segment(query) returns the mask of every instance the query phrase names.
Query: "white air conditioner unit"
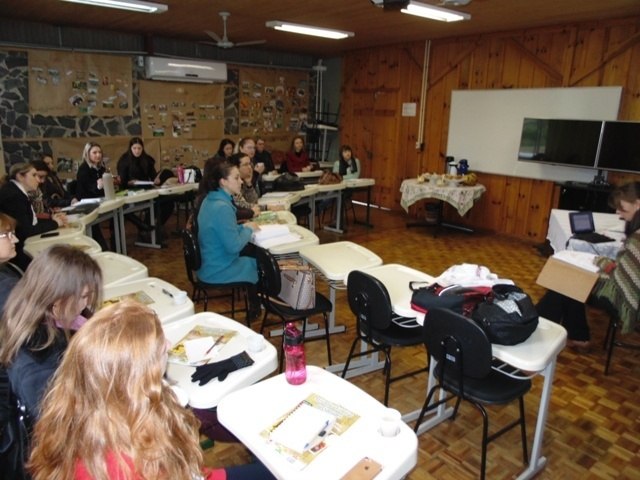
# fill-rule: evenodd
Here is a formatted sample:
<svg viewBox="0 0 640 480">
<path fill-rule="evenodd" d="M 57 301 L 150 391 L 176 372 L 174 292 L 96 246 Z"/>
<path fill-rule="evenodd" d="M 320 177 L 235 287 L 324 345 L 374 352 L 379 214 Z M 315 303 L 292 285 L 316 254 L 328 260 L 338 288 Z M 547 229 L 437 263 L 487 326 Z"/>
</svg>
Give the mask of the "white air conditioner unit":
<svg viewBox="0 0 640 480">
<path fill-rule="evenodd" d="M 227 82 L 227 65 L 223 63 L 182 59 L 146 56 L 145 59 L 145 74 L 147 79 L 169 81 L 206 83 L 223 82 Z"/>
</svg>

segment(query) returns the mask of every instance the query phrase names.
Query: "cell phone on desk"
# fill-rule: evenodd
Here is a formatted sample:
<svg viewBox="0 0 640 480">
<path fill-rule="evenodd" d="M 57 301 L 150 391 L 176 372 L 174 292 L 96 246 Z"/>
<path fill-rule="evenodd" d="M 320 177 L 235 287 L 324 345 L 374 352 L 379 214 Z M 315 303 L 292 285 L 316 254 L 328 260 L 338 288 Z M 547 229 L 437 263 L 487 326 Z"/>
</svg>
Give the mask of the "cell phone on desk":
<svg viewBox="0 0 640 480">
<path fill-rule="evenodd" d="M 382 470 L 382 465 L 368 457 L 364 457 L 349 470 L 340 480 L 370 480 L 375 478 Z"/>
<path fill-rule="evenodd" d="M 54 237 L 59 235 L 59 232 L 57 231 L 52 231 L 54 232 L 50 232 L 41 234 L 41 238 L 45 238 Z"/>
</svg>

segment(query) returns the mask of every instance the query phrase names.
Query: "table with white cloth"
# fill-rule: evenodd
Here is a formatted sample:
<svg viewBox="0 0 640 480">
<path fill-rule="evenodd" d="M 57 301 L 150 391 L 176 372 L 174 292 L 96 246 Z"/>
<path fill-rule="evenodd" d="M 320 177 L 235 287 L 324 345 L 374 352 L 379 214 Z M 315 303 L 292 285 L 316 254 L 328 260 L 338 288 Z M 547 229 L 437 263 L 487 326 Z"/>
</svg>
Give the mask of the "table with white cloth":
<svg viewBox="0 0 640 480">
<path fill-rule="evenodd" d="M 101 252 L 102 250 L 101 246 L 92 238 L 82 233 L 75 233 L 69 235 L 46 237 L 44 238 L 40 235 L 33 236 L 29 242 L 25 242 L 24 251 L 33 258 L 51 245 L 68 245 L 81 250 L 90 255 L 92 254 Z"/>
<path fill-rule="evenodd" d="M 300 249 L 299 254 L 301 258 L 311 265 L 327 280 L 332 308 L 329 318 L 329 323 L 328 327 L 329 333 L 337 333 L 345 331 L 345 326 L 336 326 L 335 319 L 336 290 L 345 288 L 345 279 L 352 270 L 360 270 L 382 264 L 382 259 L 373 252 L 361 246 L 349 241 L 342 241 L 319 245 L 311 246 Z M 322 331 L 312 330 L 306 330 L 309 336 L 321 335 Z"/>
<path fill-rule="evenodd" d="M 511 346 L 492 344 L 493 357 L 503 363 L 498 367 L 508 372 L 514 368 L 520 370 L 525 375 L 537 373 L 544 377 L 537 415 L 533 445 L 528 466 L 517 479 L 530 479 L 545 467 L 546 459 L 542 454 L 543 437 L 550 399 L 557 358 L 566 343 L 567 331 L 560 325 L 540 317 L 538 327 L 530 337 L 522 343 Z M 412 310 L 410 305 L 411 293 L 409 281 L 423 281 L 428 282 L 431 277 L 426 274 L 420 280 L 420 272 L 398 265 L 389 264 L 366 271 L 382 281 L 389 291 L 394 312 L 404 316 L 414 316 L 421 325 L 424 321 L 424 316 Z M 423 433 L 449 418 L 454 408 L 443 405 L 433 411 L 429 417 L 420 426 L 417 433 Z M 432 358 L 430 364 L 429 381 L 427 387 L 427 393 L 434 383 L 434 371 L 435 363 Z M 403 419 L 408 422 L 416 420 L 419 414 L 419 410 L 403 415 Z"/>
<path fill-rule="evenodd" d="M 363 458 L 368 457 L 382 465 L 382 470 L 375 476 L 375 480 L 395 480 L 405 477 L 417 465 L 417 436 L 404 422 L 400 422 L 395 436 L 384 437 L 380 431 L 380 423 L 387 410 L 385 406 L 367 393 L 346 380 L 315 366 L 307 366 L 307 382 L 296 386 L 288 384 L 282 374 L 226 395 L 219 403 L 217 412 L 220 422 L 238 438 L 278 479 L 294 480 L 339 479 Z M 356 414 L 360 417 L 340 435 L 330 435 L 326 447 L 301 471 L 260 434 L 280 418 L 312 394 L 315 394 Z"/>
<path fill-rule="evenodd" d="M 440 200 L 438 218 L 438 224 L 444 226 L 470 231 L 472 230 L 458 225 L 444 223 L 441 221 L 443 201 L 455 208 L 460 216 L 464 216 L 473 206 L 486 190 L 485 186 L 478 184 L 471 186 L 453 185 L 439 186 L 435 183 L 427 182 L 418 183 L 417 179 L 407 179 L 402 182 L 400 189 L 402 194 L 401 199 L 401 205 L 404 210 L 408 212 L 409 207 L 416 202 L 427 199 L 435 199 Z"/>
<path fill-rule="evenodd" d="M 550 213 L 548 231 L 546 237 L 554 251 L 557 252 L 568 249 L 579 251 L 583 251 L 594 254 L 614 258 L 621 247 L 625 236 L 624 233 L 625 222 L 617 214 L 607 213 L 593 212 L 594 227 L 596 232 L 603 234 L 613 239 L 614 241 L 594 244 L 582 240 L 572 239 L 571 227 L 569 217 L 570 210 L 552 209 Z"/>
<path fill-rule="evenodd" d="M 142 279 L 134 280 L 127 282 L 120 283 L 103 288 L 103 304 L 115 303 L 123 299 L 132 299 L 148 305 L 158 316 L 162 325 L 180 320 L 194 314 L 194 305 L 191 299 L 187 297 L 184 302 L 178 304 L 174 301 L 174 297 L 180 290 L 170 283 L 158 278 L 152 277 Z"/>
<path fill-rule="evenodd" d="M 131 281 L 148 278 L 148 268 L 140 262 L 127 256 L 112 252 L 101 252 L 90 255 L 98 264 L 102 272 L 103 287 L 106 288 Z"/>
<path fill-rule="evenodd" d="M 277 369 L 277 349 L 269 342 L 263 339 L 261 351 L 251 351 L 248 347 L 248 338 L 258 335 L 249 328 L 234 320 L 212 312 L 203 312 L 183 318 L 178 322 L 163 324 L 163 329 L 166 337 L 174 347 L 194 327 L 199 325 L 209 327 L 237 331 L 236 335 L 227 343 L 223 347 L 212 361 L 220 361 L 247 350 L 254 362 L 251 366 L 240 369 L 230 373 L 224 381 L 213 380 L 202 386 L 191 381 L 191 376 L 195 370 L 195 366 L 183 365 L 169 362 L 166 374 L 169 381 L 176 384 L 187 393 L 189 406 L 200 409 L 209 409 L 217 406 L 221 399 L 231 392 L 252 384 L 261 380 Z"/>
</svg>

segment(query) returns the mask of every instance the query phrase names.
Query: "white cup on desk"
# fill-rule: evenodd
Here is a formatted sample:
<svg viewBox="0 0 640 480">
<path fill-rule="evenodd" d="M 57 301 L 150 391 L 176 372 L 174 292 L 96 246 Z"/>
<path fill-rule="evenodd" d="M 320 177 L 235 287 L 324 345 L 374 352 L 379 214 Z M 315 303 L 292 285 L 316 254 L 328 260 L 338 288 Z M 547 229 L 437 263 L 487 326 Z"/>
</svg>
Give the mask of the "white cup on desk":
<svg viewBox="0 0 640 480">
<path fill-rule="evenodd" d="M 182 290 L 179 290 L 173 294 L 173 303 L 176 305 L 180 305 L 184 304 L 187 300 L 188 296 L 186 291 Z"/>
<path fill-rule="evenodd" d="M 256 353 L 262 351 L 264 348 L 264 336 L 260 334 L 252 334 L 247 339 L 247 343 L 248 351 L 252 353 Z"/>
<path fill-rule="evenodd" d="M 398 434 L 400 430 L 400 426 L 402 421 L 401 414 L 398 410 L 391 408 L 387 408 L 384 413 L 380 421 L 379 432 L 384 437 L 394 437 Z"/>
</svg>

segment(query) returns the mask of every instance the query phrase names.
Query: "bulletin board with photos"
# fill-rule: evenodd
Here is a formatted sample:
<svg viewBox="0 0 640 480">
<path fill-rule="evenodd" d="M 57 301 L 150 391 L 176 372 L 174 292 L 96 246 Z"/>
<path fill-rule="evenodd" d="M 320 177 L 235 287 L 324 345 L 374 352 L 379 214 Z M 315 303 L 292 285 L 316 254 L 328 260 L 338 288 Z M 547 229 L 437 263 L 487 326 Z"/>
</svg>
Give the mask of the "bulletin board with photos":
<svg viewBox="0 0 640 480">
<path fill-rule="evenodd" d="M 31 115 L 72 116 L 88 115 L 99 116 L 132 116 L 132 61 L 130 57 L 107 55 L 72 53 L 61 51 L 31 50 L 28 55 L 29 81 L 29 107 Z"/>
<path fill-rule="evenodd" d="M 240 71 L 239 96 L 239 123 L 241 136 L 259 136 L 267 138 L 270 148 L 288 149 L 291 138 L 299 132 L 308 119 L 308 110 L 310 94 L 309 87 L 309 74 L 305 71 L 282 69 L 248 68 L 242 67 Z"/>
<path fill-rule="evenodd" d="M 156 165 L 158 169 L 166 168 L 171 169 L 180 164 L 184 166 L 190 166 L 194 165 L 202 170 L 207 159 L 213 157 L 216 153 L 219 140 L 188 140 L 177 138 L 164 138 L 159 140 L 160 144 L 160 153 L 156 160 Z"/>
<path fill-rule="evenodd" d="M 144 138 L 204 139 L 209 138 L 222 138 L 224 131 L 224 85 L 218 85 L 141 80 L 139 84 L 140 94 L 140 118 Z"/>
</svg>

